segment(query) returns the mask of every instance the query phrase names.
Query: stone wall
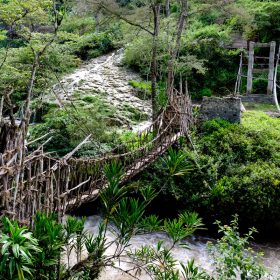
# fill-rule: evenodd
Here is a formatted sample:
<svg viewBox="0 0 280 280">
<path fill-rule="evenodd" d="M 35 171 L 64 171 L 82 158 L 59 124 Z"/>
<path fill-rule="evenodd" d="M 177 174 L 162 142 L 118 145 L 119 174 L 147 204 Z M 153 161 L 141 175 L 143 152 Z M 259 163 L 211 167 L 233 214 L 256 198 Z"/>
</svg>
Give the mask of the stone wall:
<svg viewBox="0 0 280 280">
<path fill-rule="evenodd" d="M 273 95 L 263 94 L 247 94 L 249 95 L 240 96 L 242 100 L 242 102 L 248 102 L 261 103 L 265 103 L 274 104 L 274 99 Z"/>
<path fill-rule="evenodd" d="M 199 121 L 202 122 L 216 118 L 219 118 L 227 120 L 234 123 L 240 123 L 241 119 L 241 99 L 237 97 L 226 97 L 222 98 L 216 97 L 204 97 L 200 108 Z"/>
</svg>

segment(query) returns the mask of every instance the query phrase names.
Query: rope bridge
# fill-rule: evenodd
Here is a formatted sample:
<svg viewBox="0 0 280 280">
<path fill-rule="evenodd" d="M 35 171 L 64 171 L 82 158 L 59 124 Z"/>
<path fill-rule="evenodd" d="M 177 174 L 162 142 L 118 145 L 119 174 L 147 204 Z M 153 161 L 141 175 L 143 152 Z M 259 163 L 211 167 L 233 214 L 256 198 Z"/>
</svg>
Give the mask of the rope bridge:
<svg viewBox="0 0 280 280">
<path fill-rule="evenodd" d="M 4 153 L 0 153 L 0 215 L 7 215 L 24 223 L 28 224 L 32 223 L 32 218 L 38 211 L 46 213 L 56 212 L 60 220 L 65 213 L 74 210 L 83 204 L 92 201 L 97 198 L 99 191 L 107 186 L 104 170 L 105 165 L 114 161 L 119 161 L 125 170 L 121 179 L 122 184 L 128 181 L 152 163 L 180 138 L 186 134 L 192 122 L 192 108 L 190 98 L 186 95 L 178 95 L 173 97 L 166 108 L 148 128 L 134 136 L 131 140 L 117 147 L 113 151 L 98 158 L 76 159 L 72 157 L 76 149 L 61 159 L 51 157 L 43 151 L 43 145 L 36 150 L 29 154 L 25 155 L 25 146 L 23 142 L 24 136 L 20 129 L 12 132 L 6 145 Z"/>
</svg>

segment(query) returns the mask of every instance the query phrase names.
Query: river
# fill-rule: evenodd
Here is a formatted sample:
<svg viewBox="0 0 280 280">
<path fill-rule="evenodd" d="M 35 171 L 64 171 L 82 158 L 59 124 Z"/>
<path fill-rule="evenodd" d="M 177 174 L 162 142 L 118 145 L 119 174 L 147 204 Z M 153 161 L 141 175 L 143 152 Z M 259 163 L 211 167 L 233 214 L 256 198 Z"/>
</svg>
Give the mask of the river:
<svg viewBox="0 0 280 280">
<path fill-rule="evenodd" d="M 194 235 L 184 240 L 182 244 L 187 245 L 188 249 L 178 245 L 172 251 L 174 258 L 181 262 L 186 264 L 188 260 L 194 259 L 196 266 L 203 268 L 210 273 L 213 271 L 212 260 L 207 251 L 207 241 L 215 242 L 215 239 Z M 263 252 L 264 254 L 262 261 L 266 268 L 272 275 L 280 275 L 280 244 L 274 243 L 260 244 L 252 243 L 251 245 L 254 250 Z M 168 247 L 171 245 L 171 240 L 165 233 L 159 232 L 139 235 L 133 237 L 130 242 L 130 249 L 134 249 L 139 248 L 143 245 L 155 246 L 159 241 L 163 241 L 163 244 Z M 107 267 L 102 273 L 100 279 L 105 280 L 129 280 L 136 279 L 115 268 Z M 98 231 L 98 226 L 101 220 L 101 216 L 97 215 L 87 217 L 85 228 L 90 234 L 96 235 Z M 132 265 L 129 265 L 124 262 L 117 262 L 115 265 L 125 270 L 130 269 Z M 114 234 L 108 230 L 106 238 L 107 238 L 107 242 L 114 240 Z M 115 248 L 116 247 L 112 246 L 105 252 L 107 256 L 113 255 Z M 146 274 L 142 273 L 139 279 L 144 280 L 152 279 Z M 73 256 L 71 263 L 72 265 L 75 263 L 75 259 Z M 276 279 L 276 276 L 271 276 L 273 277 L 268 279 Z"/>
</svg>

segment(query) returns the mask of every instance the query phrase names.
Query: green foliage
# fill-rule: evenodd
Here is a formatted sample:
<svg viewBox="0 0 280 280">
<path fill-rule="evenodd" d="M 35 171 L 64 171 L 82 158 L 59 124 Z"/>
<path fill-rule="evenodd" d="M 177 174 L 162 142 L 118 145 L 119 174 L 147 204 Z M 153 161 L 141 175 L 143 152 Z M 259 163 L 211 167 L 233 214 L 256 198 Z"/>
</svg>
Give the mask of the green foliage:
<svg viewBox="0 0 280 280">
<path fill-rule="evenodd" d="M 142 218 L 144 214 L 146 203 L 145 201 L 140 202 L 138 199 L 130 198 L 124 198 L 119 201 L 118 205 L 113 213 L 112 212 L 111 220 L 116 227 L 117 233 L 120 237 L 121 243 L 127 243 L 131 237 L 137 233 L 137 226 Z"/>
<path fill-rule="evenodd" d="M 216 222 L 219 228 L 219 233 L 223 234 L 222 238 L 218 240 L 217 244 L 208 243 L 208 247 L 209 251 L 214 260 L 216 271 L 216 279 L 230 279 L 234 280 L 237 279 L 246 280 L 253 279 L 255 280 L 260 279 L 265 275 L 264 267 L 260 263 L 260 258 L 261 254 L 255 253 L 252 248 L 249 247 L 249 242 L 252 238 L 252 236 L 256 231 L 254 228 L 250 229 L 249 233 L 245 234 L 244 237 L 241 237 L 238 231 L 238 216 L 234 216 L 234 219 L 231 221 L 230 226 L 222 226 L 220 222 Z"/>
<path fill-rule="evenodd" d="M 84 103 L 79 106 L 65 106 L 63 109 L 59 108 L 50 108 L 49 112 L 43 116 L 43 123 L 32 125 L 30 132 L 30 138 L 34 139 L 43 135 L 48 131 L 52 133 L 53 136 L 51 140 L 45 147 L 47 151 L 54 151 L 61 155 L 63 155 L 71 150 L 87 136 L 91 134 L 92 141 L 81 149 L 77 155 L 85 155 L 90 154 L 95 155 L 103 152 L 103 148 L 110 151 L 110 145 L 114 140 L 115 136 L 114 127 L 110 127 L 111 119 L 114 115 L 115 110 L 109 106 L 105 106 L 100 99 L 89 96 L 85 96 L 83 99 Z"/>
<path fill-rule="evenodd" d="M 104 171 L 109 184 L 106 190 L 101 193 L 101 198 L 103 203 L 104 209 L 104 213 L 107 220 L 106 223 L 110 220 L 113 222 L 117 229 L 116 233 L 119 237 L 123 245 L 127 243 L 132 236 L 138 232 L 138 225 L 142 223 L 140 222 L 144 215 L 146 206 L 154 197 L 154 192 L 149 188 L 141 192 L 142 200 L 126 197 L 129 190 L 125 187 L 120 187 L 120 183 L 123 175 L 123 169 L 121 165 L 117 162 L 113 162 L 105 166 Z"/>
<path fill-rule="evenodd" d="M 43 49 L 47 42 L 52 42 L 51 47 L 47 48 L 40 60 L 39 66 L 36 75 L 33 98 L 40 97 L 64 74 L 70 72 L 80 64 L 80 59 L 89 59 L 107 53 L 115 48 L 115 41 L 119 40 L 121 34 L 118 27 L 113 24 L 104 29 L 100 32 L 95 32 L 95 22 L 91 16 L 83 17 L 76 15 L 65 16 L 65 5 L 57 5 L 58 11 L 59 23 L 63 22 L 55 38 L 53 33 L 53 2 L 48 0 L 43 0 L 37 1 L 29 0 L 22 3 L 11 0 L 11 1 L 0 1 L 0 19 L 1 26 L 0 35 L 0 64 L 4 61 L 0 74 L 0 90 L 5 93 L 10 93 L 11 101 L 14 107 L 14 113 L 19 112 L 19 109 L 26 98 L 31 75 L 32 66 L 34 58 L 33 49 L 37 52 Z M 38 104 L 38 100 L 33 105 L 35 108 Z M 3 28 L 10 31 L 5 32 Z"/>
<path fill-rule="evenodd" d="M 65 225 L 58 223 L 56 215 L 53 214 L 49 215 L 37 213 L 34 222 L 34 227 L 31 232 L 24 227 L 19 227 L 17 223 L 11 221 L 7 218 L 3 218 L 2 225 L 0 243 L 1 252 L 0 255 L 0 279 L 6 280 L 51 279 L 49 280 L 62 279 L 70 279 L 70 277 L 79 277 L 79 271 L 72 271 L 69 262 L 71 252 L 74 250 L 76 254 L 78 263 L 81 262 L 81 256 L 82 250 L 86 249 L 90 257 L 89 258 L 92 265 L 84 269 L 82 274 L 83 278 L 78 279 L 87 279 L 87 275 L 95 277 L 89 279 L 96 279 L 100 270 L 100 263 L 104 256 L 105 251 L 104 246 L 105 242 L 104 227 L 100 226 L 98 235 L 95 238 L 84 230 L 85 219 L 79 219 L 71 217 L 67 218 Z M 62 265 L 61 260 L 66 246 L 68 265 L 66 270 Z"/>
<path fill-rule="evenodd" d="M 63 227 L 57 221 L 57 217 L 54 215 L 50 215 L 48 216 L 44 214 L 38 213 L 35 218 L 34 224 L 34 228 L 33 235 L 37 238 L 39 246 L 41 250 L 36 256 L 34 263 L 36 274 L 34 275 L 34 279 L 43 279 L 41 278 L 48 274 L 51 279 L 55 279 L 53 278 L 60 272 L 56 270 L 59 268 L 60 256 L 63 250 L 63 246 L 65 245 Z"/>
<path fill-rule="evenodd" d="M 6 217 L 2 219 L 2 227 L 0 241 L 0 246 L 1 250 L 0 255 L 0 279 L 7 280 L 16 280 L 33 279 L 34 272 L 33 268 L 34 254 L 42 253 L 39 246 L 38 241 L 32 234 L 33 233 L 27 231 L 27 228 L 19 226 L 17 222 L 12 222 Z"/>
<path fill-rule="evenodd" d="M 279 125 L 279 121 L 271 118 L 263 113 L 247 113 L 242 125 L 234 125 L 221 121 L 212 121 L 207 123 L 204 127 L 204 136 L 200 139 L 198 147 L 202 155 L 198 160 L 203 169 L 204 177 L 210 184 L 211 188 L 210 192 L 201 187 L 201 179 L 199 184 L 201 193 L 208 193 L 208 199 L 203 202 L 208 211 L 216 212 L 221 219 L 234 213 L 238 212 L 242 221 L 264 227 L 264 225 L 272 224 L 274 219 L 279 215 L 280 207 L 277 198 L 279 194 L 279 151 L 277 143 L 280 136 L 278 131 Z M 189 179 L 189 183 L 198 186 L 195 182 L 199 176 L 198 174 Z M 217 207 L 226 211 L 221 212 L 217 211 Z M 247 217 L 251 217 L 250 223 Z"/>
<path fill-rule="evenodd" d="M 247 0 L 239 3 L 239 8 L 243 4 L 247 13 L 251 15 L 251 20 L 244 23 L 244 31 L 245 35 L 249 38 L 255 38 L 257 37 L 260 41 L 264 42 L 268 42 L 272 40 L 278 40 L 280 36 L 279 27 L 279 17 L 275 16 L 279 13 L 280 5 L 278 1 L 263 1 Z"/>
<path fill-rule="evenodd" d="M 33 225 L 34 239 L 30 232 L 5 218 L 3 222 L 3 228 L 0 240 L 1 247 L 0 264 L 1 279 L 16 279 L 20 280 L 29 279 L 77 279 L 98 279 L 100 273 L 105 267 L 114 266 L 114 261 L 120 261 L 122 256 L 128 257 L 138 270 L 146 271 L 153 279 L 164 280 L 177 280 L 182 279 L 186 280 L 237 279 L 231 277 L 240 274 L 242 279 L 259 279 L 264 273 L 263 267 L 258 262 L 258 258 L 251 249 L 247 247 L 253 233 L 253 229 L 244 237 L 240 237 L 238 231 L 237 218 L 232 222 L 230 227 L 222 226 L 218 222 L 220 232 L 224 232 L 224 237 L 215 245 L 208 247 L 214 257 L 217 273 L 217 278 L 212 278 L 205 272 L 196 267 L 192 259 L 186 264 L 180 263 L 173 257 L 173 249 L 177 246 L 186 247 L 181 240 L 191 235 L 198 229 L 202 229 L 203 223 L 196 213 L 183 212 L 175 219 L 160 220 L 155 215 L 145 216 L 145 210 L 157 194 L 149 187 L 140 190 L 138 199 L 130 196 L 128 187 L 121 187 L 123 168 L 117 161 L 106 165 L 104 171 L 108 184 L 106 188 L 102 190 L 100 195 L 103 206 L 104 219 L 100 223 L 98 233 L 94 236 L 85 231 L 85 218 L 79 219 L 68 217 L 63 225 L 58 223 L 56 215 L 37 214 Z M 157 230 L 167 233 L 173 242 L 169 245 L 164 245 L 161 240 L 156 246 L 143 246 L 134 250 L 130 250 L 130 240 L 135 234 Z M 15 262 L 16 258 L 16 268 L 20 268 L 27 275 L 17 276 L 17 270 L 12 270 L 13 275 L 9 276 L 12 266 L 6 263 Z M 78 264 L 71 267 L 69 259 L 73 249 L 76 254 Z M 68 261 L 67 267 L 62 267 L 61 258 L 65 250 Z M 115 234 L 114 240 L 107 240 L 106 236 L 108 229 Z M 87 258 L 81 261 L 81 253 L 85 249 L 87 253 Z M 107 255 L 112 245 L 114 249 L 113 255 Z M 4 266 L 9 265 L 9 270 Z"/>
<path fill-rule="evenodd" d="M 162 242 L 158 242 L 156 247 L 143 246 L 139 249 L 131 252 L 131 256 L 138 262 L 143 265 L 146 264 L 146 269 L 148 273 L 152 275 L 154 280 L 179 280 L 179 271 L 175 269 L 176 261 L 173 257 L 170 251 L 162 246 Z"/>
<path fill-rule="evenodd" d="M 129 119 L 135 122 L 139 122 L 141 121 L 148 120 L 149 118 L 149 116 L 144 112 L 137 108 L 131 106 L 127 104 L 124 104 L 123 107 L 124 112 L 128 115 Z"/>
<path fill-rule="evenodd" d="M 129 189 L 125 187 L 120 187 L 123 170 L 122 166 L 118 162 L 113 162 L 105 167 L 105 173 L 108 180 L 108 187 L 100 193 L 105 215 L 104 224 L 105 229 L 109 226 L 108 222 L 111 221 L 114 225 L 110 230 L 115 234 L 117 247 L 115 251 L 117 255 L 125 251 L 128 255 L 138 267 L 151 273 L 155 277 L 152 279 L 179 279 L 180 272 L 176 267 L 177 262 L 172 255 L 172 250 L 176 244 L 180 242 L 183 238 L 192 234 L 203 225 L 201 220 L 196 213 L 189 213 L 185 212 L 179 215 L 178 219 L 162 221 L 153 215 L 149 216 L 144 216 L 146 208 L 156 196 L 155 192 L 149 187 L 140 190 L 140 198 L 134 198 L 128 197 L 128 193 Z M 133 251 L 129 249 L 129 242 L 133 235 L 139 233 L 152 231 L 155 230 L 161 230 L 168 233 L 174 244 L 169 248 L 163 247 L 160 241 L 156 248 L 147 246 L 143 246 L 139 249 Z M 191 272 L 199 274 L 194 268 Z"/>
<path fill-rule="evenodd" d="M 140 226 L 143 231 L 146 232 L 158 231 L 162 229 L 162 220 L 161 220 L 155 215 L 151 215 L 142 219 L 141 222 Z"/>
<path fill-rule="evenodd" d="M 90 95 L 89 96 L 85 96 L 81 99 L 85 102 L 90 103 L 95 103 L 97 98 L 94 96 Z"/>
<path fill-rule="evenodd" d="M 125 49 L 125 53 L 124 62 L 125 64 L 135 68 L 138 70 L 140 70 L 141 74 L 146 75 L 150 74 L 149 73 L 149 66 L 151 59 L 151 50 L 152 46 L 151 37 L 143 34 L 143 36 L 139 36 Z"/>
<path fill-rule="evenodd" d="M 152 37 L 144 33 L 141 37 L 138 37 L 131 42 L 125 51 L 124 63 L 127 65 L 136 69 L 145 77 L 150 74 L 150 65 L 152 49 Z M 204 61 L 191 54 L 185 47 L 177 60 L 175 65 L 176 69 L 176 75 L 175 80 L 177 86 L 180 77 L 179 73 L 185 77 L 190 75 L 192 71 L 196 71 L 199 73 L 205 73 Z M 159 82 L 158 95 L 161 95 L 162 99 L 166 81 L 169 55 L 166 42 L 166 38 L 167 34 L 163 33 L 165 34 L 160 34 L 159 41 L 158 61 L 159 73 Z M 143 90 L 143 84 L 136 84 L 135 86 L 141 90 Z M 159 102 L 160 106 L 162 104 Z M 145 90 L 146 93 L 146 87 Z"/>
<path fill-rule="evenodd" d="M 224 9 L 207 2 L 191 1 L 190 12 L 187 31 L 183 34 L 180 53 L 176 61 L 175 81 L 175 85 L 179 87 L 180 76 L 188 78 L 190 91 L 194 97 L 199 98 L 205 95 L 208 96 L 213 93 L 225 95 L 232 92 L 233 90 L 239 63 L 239 50 L 231 50 L 224 47 L 232 44 L 231 41 L 235 38 L 236 34 L 251 40 L 264 42 L 275 41 L 279 41 L 280 36 L 279 29 L 279 15 L 280 4 L 276 1 L 265 1 L 244 0 L 240 1 L 235 1 Z M 152 42 L 152 38 L 143 32 L 135 38 L 128 37 L 129 43 L 125 53 L 125 63 L 139 70 L 145 77 L 149 74 L 151 57 Z M 162 28 L 159 35 L 158 50 L 158 62 L 159 68 L 158 72 L 159 80 L 165 82 L 166 76 L 167 64 L 169 57 L 166 41 L 169 35 L 168 31 L 172 34 L 176 17 L 171 16 L 168 20 L 162 20 Z M 171 7 L 172 13 L 178 14 L 178 7 L 172 2 Z M 255 87 L 259 93 L 263 87 Z"/>
<path fill-rule="evenodd" d="M 52 5 L 52 1 L 48 0 L 27 0 L 19 4 L 18 0 L 0 0 L 0 17 L 2 22 L 8 25 L 16 24 L 20 25 L 21 24 L 26 24 L 35 21 L 39 24 L 43 24 L 49 21 L 49 17 L 48 19 L 49 14 L 48 13 L 51 9 Z"/>
<path fill-rule="evenodd" d="M 180 264 L 182 271 L 182 273 L 181 271 L 184 280 L 211 280 L 211 277 L 204 271 L 202 271 L 198 268 L 200 267 L 196 267 L 193 259 L 189 261 L 188 261 L 186 265 L 185 265 L 182 263 L 180 263 Z"/>
<path fill-rule="evenodd" d="M 170 173 L 165 162 L 171 155 L 164 156 L 165 161 L 159 160 L 153 167 L 142 175 L 142 180 L 151 184 L 157 189 L 163 191 L 162 195 L 170 200 L 171 196 L 176 202 L 178 209 L 185 209 L 198 212 L 211 224 L 214 218 L 226 222 L 235 213 L 239 214 L 241 225 L 256 226 L 261 231 L 269 229 L 279 230 L 275 222 L 278 218 L 280 211 L 279 197 L 280 193 L 280 160 L 280 150 L 278 144 L 280 140 L 280 124 L 279 119 L 270 117 L 262 112 L 253 111 L 244 113 L 241 124 L 233 124 L 219 119 L 206 122 L 200 130 L 193 133 L 192 138 L 196 151 L 188 147 L 182 148 L 178 153 L 183 155 L 192 166 L 192 171 L 184 173 L 182 177 L 173 176 L 170 180 Z M 177 160 L 172 160 L 172 166 L 176 167 Z"/>
<path fill-rule="evenodd" d="M 144 100 L 150 99 L 151 97 L 151 83 L 149 82 L 139 81 L 131 80 L 130 82 L 129 80 L 129 85 L 136 89 L 136 95 L 140 98 Z"/>
<path fill-rule="evenodd" d="M 129 84 L 133 87 L 142 91 L 147 92 L 149 92 L 147 93 L 151 92 L 151 84 L 150 82 L 138 81 L 133 80 L 129 81 Z"/>
<path fill-rule="evenodd" d="M 178 219 L 169 220 L 165 220 L 163 228 L 167 233 L 172 240 L 175 245 L 177 243 L 188 236 L 192 235 L 197 229 L 201 229 L 201 226 L 203 226 L 202 221 L 198 216 L 196 213 L 189 213 L 185 212 L 181 214 L 180 214 Z"/>
<path fill-rule="evenodd" d="M 81 36 L 87 34 L 89 34 L 93 32 L 95 28 L 95 22 L 93 17 L 82 17 L 71 15 L 67 17 L 66 17 L 62 23 L 60 30 L 60 31 L 69 33 L 69 35 L 73 33 L 78 35 Z"/>
<path fill-rule="evenodd" d="M 167 170 L 171 177 L 178 176 L 183 176 L 190 172 L 191 170 L 190 164 L 188 163 L 187 158 L 187 154 L 182 151 L 177 151 L 174 149 L 170 148 L 168 151 L 167 155 L 162 159 L 162 163 L 163 167 Z"/>
<path fill-rule="evenodd" d="M 115 36 L 114 32 L 109 31 L 101 33 L 92 33 L 86 34 L 82 36 L 77 40 L 71 43 L 70 46 L 71 50 L 79 57 L 85 60 L 87 59 L 94 58 L 108 52 L 113 50 L 114 48 L 113 39 L 116 35 Z"/>
<path fill-rule="evenodd" d="M 212 90 L 208 88 L 203 88 L 205 89 L 200 90 L 198 94 L 193 94 L 193 97 L 196 99 L 201 99 L 205 96 L 207 97 L 211 97 L 213 93 L 212 94 Z"/>
<path fill-rule="evenodd" d="M 189 154 L 182 150 L 177 150 L 170 148 L 165 156 L 160 160 L 156 164 L 156 168 L 160 170 L 161 174 L 161 178 L 164 178 L 164 182 L 158 183 L 157 180 L 161 181 L 160 177 L 153 177 L 152 181 L 157 185 L 159 183 L 160 189 L 164 193 L 170 193 L 178 199 L 183 195 L 184 190 L 180 186 L 180 182 L 182 182 L 183 178 L 192 171 L 193 165 L 190 161 L 188 155 Z"/>
<path fill-rule="evenodd" d="M 33 62 L 33 56 L 31 48 L 27 46 L 26 47 L 14 48 L 9 49 L 5 64 L 3 66 L 0 73 L 0 77 L 1 83 L 0 88 L 3 92 L 12 91 L 11 97 L 13 104 L 18 105 L 26 98 L 26 92 L 31 74 L 31 66 Z M 54 43 L 51 49 L 48 49 L 41 59 L 40 67 L 37 73 L 37 81 L 34 90 L 34 95 L 37 96 L 41 95 L 44 90 L 57 80 L 55 76 L 68 72 L 79 65 L 79 59 L 69 52 L 64 46 Z M 0 49 L 0 62 L 4 59 L 6 53 L 5 49 Z"/>
</svg>

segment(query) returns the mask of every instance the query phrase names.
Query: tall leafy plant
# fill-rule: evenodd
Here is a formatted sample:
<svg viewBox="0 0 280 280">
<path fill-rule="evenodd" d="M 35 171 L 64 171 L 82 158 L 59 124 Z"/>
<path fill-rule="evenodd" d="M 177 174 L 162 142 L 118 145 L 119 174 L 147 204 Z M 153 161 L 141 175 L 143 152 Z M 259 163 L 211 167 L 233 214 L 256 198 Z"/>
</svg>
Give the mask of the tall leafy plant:
<svg viewBox="0 0 280 280">
<path fill-rule="evenodd" d="M 54 279 L 60 272 L 60 260 L 63 249 L 66 243 L 65 238 L 64 231 L 62 225 L 57 222 L 57 217 L 53 214 L 49 215 L 38 213 L 35 218 L 34 225 L 34 235 L 38 240 L 41 250 L 36 256 L 34 264 L 36 270 L 36 274 L 33 279 Z"/>
<path fill-rule="evenodd" d="M 27 231 L 27 228 L 19 226 L 17 222 L 12 222 L 6 217 L 2 219 L 2 224 L 3 228 L 0 237 L 0 246 L 1 250 L 0 255 L 0 279 L 11 280 L 16 280 L 33 279 L 34 272 L 33 267 L 34 255 L 42 252 L 39 247 L 38 240 L 31 234 L 33 233 Z"/>
</svg>

